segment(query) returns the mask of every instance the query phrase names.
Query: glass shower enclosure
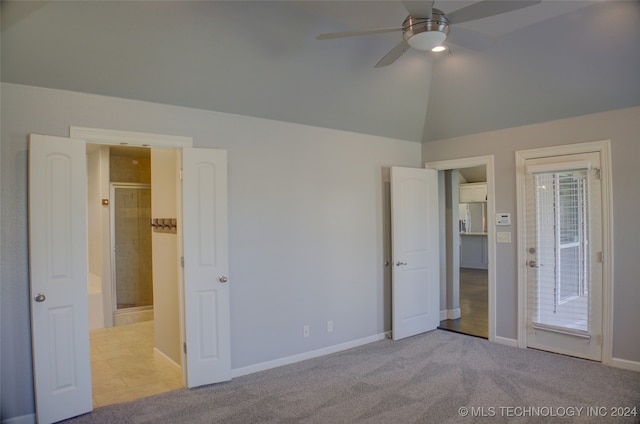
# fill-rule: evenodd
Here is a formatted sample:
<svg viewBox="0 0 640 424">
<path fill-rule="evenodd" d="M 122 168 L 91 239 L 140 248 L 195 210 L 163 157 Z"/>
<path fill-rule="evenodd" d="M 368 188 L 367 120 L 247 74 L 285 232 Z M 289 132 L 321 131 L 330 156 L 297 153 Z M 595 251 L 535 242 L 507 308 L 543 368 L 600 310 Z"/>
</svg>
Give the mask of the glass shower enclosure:
<svg viewBox="0 0 640 424">
<path fill-rule="evenodd" d="M 112 183 L 111 189 L 112 195 L 112 234 L 113 298 L 113 312 L 117 313 L 137 309 L 151 309 L 153 304 L 152 253 L 152 239 L 150 223 L 151 213 L 151 188 L 149 184 Z"/>
</svg>

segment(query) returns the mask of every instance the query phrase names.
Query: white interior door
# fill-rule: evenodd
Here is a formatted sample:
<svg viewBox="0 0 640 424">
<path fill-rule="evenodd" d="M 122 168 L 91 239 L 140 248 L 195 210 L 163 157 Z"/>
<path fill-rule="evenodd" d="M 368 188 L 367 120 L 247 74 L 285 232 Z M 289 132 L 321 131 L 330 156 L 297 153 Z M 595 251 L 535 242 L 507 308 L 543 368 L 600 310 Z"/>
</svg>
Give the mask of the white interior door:
<svg viewBox="0 0 640 424">
<path fill-rule="evenodd" d="M 602 293 L 603 271 L 601 258 L 602 252 L 602 226 L 601 181 L 599 177 L 600 160 L 597 152 L 526 160 L 526 245 L 527 346 L 569 355 L 600 361 L 602 348 Z"/>
<path fill-rule="evenodd" d="M 231 380 L 228 263 L 227 206 L 227 165 L 226 150 L 183 148 L 183 202 L 182 217 L 183 225 L 185 346 L 187 387 L 193 387 Z"/>
<path fill-rule="evenodd" d="M 32 337 L 37 422 L 42 423 L 51 423 L 92 411 L 92 392 L 90 362 L 87 273 L 87 182 L 85 141 L 72 139 L 31 134 L 29 152 L 29 234 Z"/>
<path fill-rule="evenodd" d="M 390 172 L 391 180 L 392 253 L 392 338 L 396 340 L 436 329 L 439 324 L 440 309 L 439 300 L 439 230 L 437 170 L 392 167 Z"/>
</svg>

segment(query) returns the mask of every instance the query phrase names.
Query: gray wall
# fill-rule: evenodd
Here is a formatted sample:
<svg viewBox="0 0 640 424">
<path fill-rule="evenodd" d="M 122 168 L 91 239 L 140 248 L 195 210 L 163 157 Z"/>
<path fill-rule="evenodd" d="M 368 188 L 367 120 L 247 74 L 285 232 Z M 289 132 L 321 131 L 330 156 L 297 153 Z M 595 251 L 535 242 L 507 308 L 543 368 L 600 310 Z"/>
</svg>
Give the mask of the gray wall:
<svg viewBox="0 0 640 424">
<path fill-rule="evenodd" d="M 2 230 L 0 289 L 1 320 L 2 388 L 1 420 L 32 414 L 34 410 L 30 336 L 27 227 L 27 136 L 30 132 L 68 137 L 70 126 L 76 126 L 192 136 L 196 147 L 227 148 L 229 161 L 229 232 L 231 303 L 232 365 L 235 369 L 380 334 L 388 330 L 384 315 L 389 299 L 385 297 L 383 262 L 383 168 L 392 165 L 420 167 L 420 143 L 260 119 L 143 102 L 9 84 L 2 84 L 2 127 L 1 208 Z M 302 326 L 310 324 L 311 337 L 302 338 Z M 325 331 L 327 320 L 334 320 L 334 331 L 330 334 Z"/>
<path fill-rule="evenodd" d="M 612 144 L 613 218 L 614 259 L 613 340 L 613 357 L 633 361 L 640 361 L 640 343 L 637 326 L 640 321 L 640 310 L 637 306 L 640 293 L 638 258 L 639 253 L 640 227 L 636 219 L 640 208 L 640 190 L 637 183 L 638 163 L 640 156 L 640 107 L 608 112 L 443 140 L 423 143 L 423 161 L 426 162 L 494 154 L 495 174 L 495 202 L 496 212 L 510 212 L 512 217 L 512 244 L 496 244 L 496 307 L 497 321 L 496 336 L 517 339 L 517 273 L 516 269 L 517 251 L 516 188 L 515 151 L 528 149 L 610 139 Z"/>
</svg>

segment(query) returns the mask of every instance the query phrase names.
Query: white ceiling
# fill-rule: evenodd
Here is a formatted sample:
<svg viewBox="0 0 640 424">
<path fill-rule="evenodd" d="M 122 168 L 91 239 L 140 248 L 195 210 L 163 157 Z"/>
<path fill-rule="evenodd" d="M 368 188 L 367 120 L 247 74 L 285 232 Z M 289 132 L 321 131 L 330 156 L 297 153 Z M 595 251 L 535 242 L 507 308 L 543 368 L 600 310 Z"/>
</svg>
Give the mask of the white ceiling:
<svg viewBox="0 0 640 424">
<path fill-rule="evenodd" d="M 155 1 L 133 2 L 102 1 L 2 2 L 2 81 L 79 91 L 273 119 L 417 141 L 427 141 L 579 115 L 640 104 L 640 87 L 636 75 L 640 65 L 640 1 L 544 1 L 540 4 L 498 16 L 452 26 L 450 36 L 465 35 L 472 31 L 495 38 L 495 44 L 480 52 L 451 44 L 451 56 L 410 51 L 389 67 L 374 69 L 373 65 L 401 39 L 401 33 L 319 41 L 314 38 L 320 33 L 367 28 L 400 26 L 407 13 L 400 1 Z M 448 13 L 475 2 L 439 0 L 434 6 Z"/>
<path fill-rule="evenodd" d="M 382 28 L 387 27 L 401 27 L 403 21 L 408 14 L 401 1 L 379 1 L 353 0 L 351 1 L 292 1 L 292 5 L 308 11 L 318 16 L 322 16 L 343 24 L 350 29 Z M 505 16 L 499 15 L 469 22 L 462 23 L 455 26 L 485 34 L 498 37 L 508 33 L 557 16 L 592 5 L 595 1 L 552 1 L 546 0 L 543 5 L 538 5 L 514 11 Z M 447 14 L 478 2 L 477 1 L 441 0 L 434 3 L 434 7 Z M 399 40 L 400 36 L 392 37 Z"/>
</svg>

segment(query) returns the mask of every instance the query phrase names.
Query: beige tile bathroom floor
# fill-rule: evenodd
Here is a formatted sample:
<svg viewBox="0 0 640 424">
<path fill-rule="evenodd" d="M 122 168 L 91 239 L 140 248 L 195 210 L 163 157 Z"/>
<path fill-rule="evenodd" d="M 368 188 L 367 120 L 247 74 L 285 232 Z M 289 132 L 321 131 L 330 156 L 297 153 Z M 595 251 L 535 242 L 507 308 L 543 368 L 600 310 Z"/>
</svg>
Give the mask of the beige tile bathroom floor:
<svg viewBox="0 0 640 424">
<path fill-rule="evenodd" d="M 129 401 L 177 389 L 183 388 L 181 368 L 154 350 L 154 321 L 146 321 L 140 323 L 90 330 L 92 380 L 93 384 L 93 401 L 94 407 L 102 406 Z"/>
</svg>

